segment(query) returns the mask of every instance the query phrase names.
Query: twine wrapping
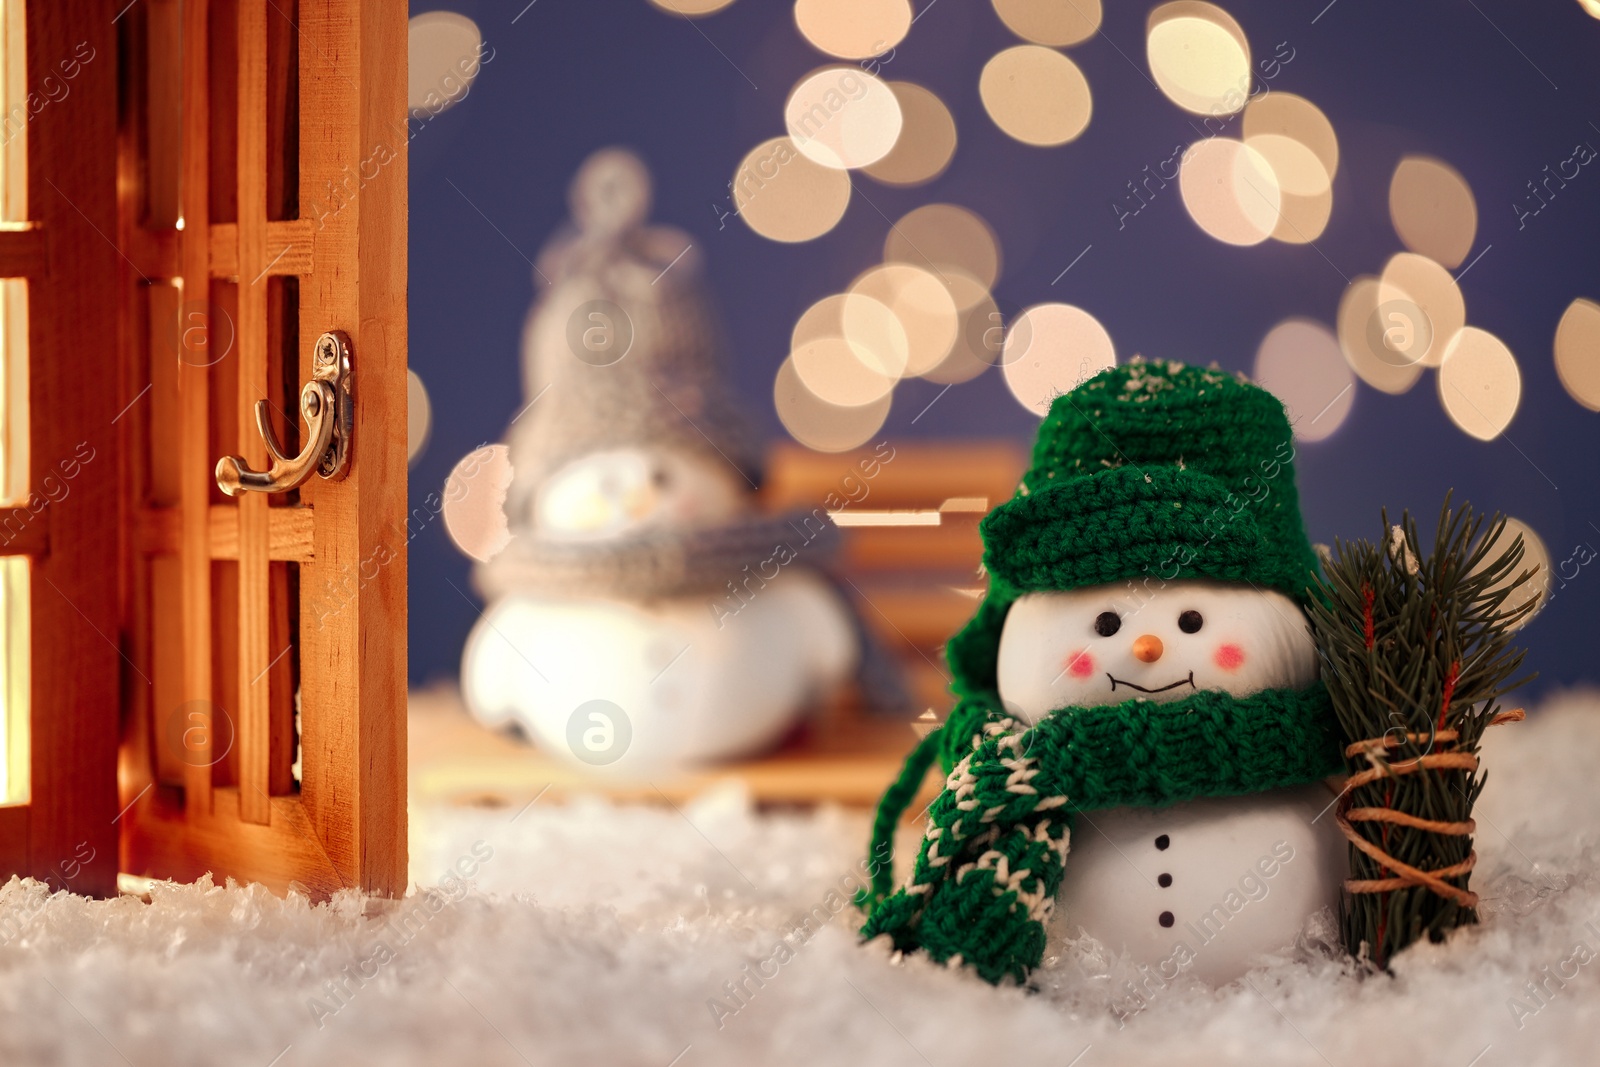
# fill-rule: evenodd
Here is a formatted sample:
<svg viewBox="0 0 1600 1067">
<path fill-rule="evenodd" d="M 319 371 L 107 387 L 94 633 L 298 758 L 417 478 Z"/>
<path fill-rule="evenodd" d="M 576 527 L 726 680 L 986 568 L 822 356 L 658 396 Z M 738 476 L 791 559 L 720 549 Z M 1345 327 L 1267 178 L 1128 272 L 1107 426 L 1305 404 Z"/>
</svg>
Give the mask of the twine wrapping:
<svg viewBox="0 0 1600 1067">
<path fill-rule="evenodd" d="M 1392 808 L 1380 807 L 1351 808 L 1351 796 L 1354 789 L 1385 777 L 1414 773 L 1424 768 L 1440 770 L 1455 769 L 1476 772 L 1480 761 L 1475 754 L 1452 751 L 1435 751 L 1398 763 L 1381 762 L 1381 752 L 1404 743 L 1399 737 L 1385 737 L 1354 742 L 1345 748 L 1347 758 L 1365 753 L 1376 765 L 1349 777 L 1334 809 L 1338 826 L 1349 842 L 1384 868 L 1397 872 L 1395 877 L 1379 879 L 1346 879 L 1345 888 L 1352 893 L 1387 892 L 1421 885 L 1463 907 L 1476 908 L 1480 898 L 1469 890 L 1451 885 L 1442 879 L 1468 874 L 1476 864 L 1475 849 L 1461 862 L 1427 871 L 1403 863 L 1358 833 L 1353 824 L 1359 822 L 1383 822 L 1450 836 L 1464 836 L 1475 832 L 1475 820 L 1449 822 L 1422 818 Z M 1489 722 L 1490 726 L 1524 720 L 1525 714 L 1521 708 L 1498 714 Z M 1433 742 L 1449 744 L 1458 741 L 1459 732 L 1451 728 L 1432 733 Z M 1420 741 L 1427 735 L 1408 732 L 1403 740 Z"/>
</svg>

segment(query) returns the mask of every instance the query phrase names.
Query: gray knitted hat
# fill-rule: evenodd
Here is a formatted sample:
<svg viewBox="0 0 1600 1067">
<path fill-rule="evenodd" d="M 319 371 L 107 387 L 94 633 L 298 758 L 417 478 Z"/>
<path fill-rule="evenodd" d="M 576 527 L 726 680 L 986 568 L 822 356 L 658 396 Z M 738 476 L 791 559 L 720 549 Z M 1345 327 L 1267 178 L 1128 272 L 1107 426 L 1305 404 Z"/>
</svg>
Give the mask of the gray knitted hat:
<svg viewBox="0 0 1600 1067">
<path fill-rule="evenodd" d="M 574 225 L 557 234 L 542 251 L 536 269 L 536 287 L 547 279 L 548 289 L 530 310 L 523 333 L 523 359 L 527 399 L 540 398 L 513 427 L 511 459 L 517 475 L 507 509 L 567 462 L 595 450 L 629 445 L 672 446 L 720 454 L 753 481 L 759 473 L 758 450 L 735 400 L 722 381 L 724 339 L 700 280 L 700 259 L 686 234 L 672 227 L 645 225 L 651 202 L 650 177 L 642 162 L 628 151 L 611 147 L 592 154 L 576 173 L 569 196 Z"/>
<path fill-rule="evenodd" d="M 753 490 L 760 477 L 759 448 L 724 380 L 722 333 L 700 279 L 700 260 L 683 231 L 646 224 L 652 192 L 645 165 L 629 151 L 610 147 L 591 155 L 578 170 L 569 192 L 573 223 L 549 242 L 538 260 L 536 285 L 549 284 L 529 313 L 522 338 L 527 406 L 514 422 L 509 437 L 513 478 L 505 504 L 512 540 L 494 560 L 478 568 L 477 583 L 489 594 L 519 590 L 641 598 L 717 589 L 797 537 L 786 518 L 758 515 Z M 630 447 L 698 455 L 739 484 L 740 512 L 715 525 L 688 529 L 658 527 L 615 538 L 588 540 L 556 536 L 539 526 L 535 504 L 542 486 L 569 464 L 593 453 Z M 805 549 L 809 561 L 821 561 L 834 539 L 832 526 Z"/>
</svg>

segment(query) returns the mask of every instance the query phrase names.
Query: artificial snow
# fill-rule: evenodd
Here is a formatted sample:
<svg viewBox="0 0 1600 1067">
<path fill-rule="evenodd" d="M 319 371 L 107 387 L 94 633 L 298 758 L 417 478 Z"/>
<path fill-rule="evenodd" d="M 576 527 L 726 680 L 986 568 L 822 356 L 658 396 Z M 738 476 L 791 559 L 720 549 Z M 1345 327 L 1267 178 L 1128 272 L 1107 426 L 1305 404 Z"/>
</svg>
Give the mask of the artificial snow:
<svg viewBox="0 0 1600 1067">
<path fill-rule="evenodd" d="M 1072 1065 L 1244 1063 L 1363 1067 L 1387 1064 L 1493 1065 L 1591 1063 L 1600 1027 L 1600 693 L 1553 698 L 1525 723 L 1492 729 L 1485 745 L 1489 782 L 1477 812 L 1482 925 L 1402 954 L 1392 976 L 1362 976 L 1341 956 L 1326 912 L 1288 951 L 1220 990 L 1134 968 L 1086 939 L 1070 940 L 1070 917 L 1058 918 L 1035 991 L 991 988 L 969 975 L 857 946 L 846 898 L 859 881 L 868 828 L 860 811 L 757 813 L 738 791 L 722 790 L 681 808 L 541 801 L 525 809 L 414 809 L 413 879 L 424 888 L 387 907 L 346 895 L 323 907 L 253 888 L 157 885 L 150 899 L 86 900 L 15 880 L 0 888 L 0 1063 L 284 1066 L 312 1064 L 678 1064 Z M 901 838 L 902 873 L 916 834 Z"/>
</svg>

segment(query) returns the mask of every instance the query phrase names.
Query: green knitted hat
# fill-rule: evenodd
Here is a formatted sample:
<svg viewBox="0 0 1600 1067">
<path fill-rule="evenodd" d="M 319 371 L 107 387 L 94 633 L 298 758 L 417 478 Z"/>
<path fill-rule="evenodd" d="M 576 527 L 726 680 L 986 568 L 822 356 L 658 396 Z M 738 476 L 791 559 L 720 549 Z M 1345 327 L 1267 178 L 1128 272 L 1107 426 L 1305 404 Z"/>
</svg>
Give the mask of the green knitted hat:
<svg viewBox="0 0 1600 1067">
<path fill-rule="evenodd" d="M 1294 477 L 1292 433 L 1281 401 L 1241 375 L 1172 362 L 1135 360 L 1103 372 L 1055 399 L 1039 430 L 1029 466 L 1013 498 L 993 509 L 980 525 L 990 588 L 976 615 L 946 648 L 958 696 L 993 691 L 999 638 L 1009 606 L 1023 593 L 1127 581 L 1135 585 L 1193 578 L 1248 583 L 1305 601 L 1316 570 L 1316 556 L 1304 532 Z"/>
</svg>

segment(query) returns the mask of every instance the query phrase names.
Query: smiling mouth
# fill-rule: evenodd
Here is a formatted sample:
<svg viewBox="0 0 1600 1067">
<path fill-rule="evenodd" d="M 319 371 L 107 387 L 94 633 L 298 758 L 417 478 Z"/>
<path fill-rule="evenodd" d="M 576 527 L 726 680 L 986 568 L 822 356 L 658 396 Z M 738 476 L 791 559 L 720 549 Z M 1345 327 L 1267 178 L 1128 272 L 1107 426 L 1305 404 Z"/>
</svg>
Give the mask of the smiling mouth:
<svg viewBox="0 0 1600 1067">
<path fill-rule="evenodd" d="M 1168 691 L 1186 684 L 1196 689 L 1191 669 L 1187 677 L 1158 688 L 1147 688 L 1134 683 L 1118 679 L 1108 672 L 1107 676 L 1111 682 L 1112 693 L 1116 691 L 1118 685 L 1126 686 L 1145 693 L 1152 694 Z"/>
</svg>

